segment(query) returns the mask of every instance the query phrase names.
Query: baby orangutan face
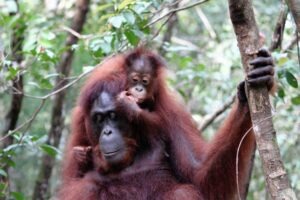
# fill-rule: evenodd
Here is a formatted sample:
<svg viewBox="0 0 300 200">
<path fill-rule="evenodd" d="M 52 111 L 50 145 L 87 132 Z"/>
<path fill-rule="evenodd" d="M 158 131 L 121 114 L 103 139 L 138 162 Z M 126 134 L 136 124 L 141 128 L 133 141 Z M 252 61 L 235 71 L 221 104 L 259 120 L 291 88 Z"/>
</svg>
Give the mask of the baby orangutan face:
<svg viewBox="0 0 300 200">
<path fill-rule="evenodd" d="M 145 101 L 146 99 L 150 99 L 153 98 L 153 92 L 155 80 L 156 76 L 155 67 L 153 67 L 149 59 L 141 57 L 136 59 L 132 61 L 130 65 L 127 66 L 127 89 L 128 95 L 132 96 L 136 99 L 137 103 L 141 103 Z"/>
</svg>

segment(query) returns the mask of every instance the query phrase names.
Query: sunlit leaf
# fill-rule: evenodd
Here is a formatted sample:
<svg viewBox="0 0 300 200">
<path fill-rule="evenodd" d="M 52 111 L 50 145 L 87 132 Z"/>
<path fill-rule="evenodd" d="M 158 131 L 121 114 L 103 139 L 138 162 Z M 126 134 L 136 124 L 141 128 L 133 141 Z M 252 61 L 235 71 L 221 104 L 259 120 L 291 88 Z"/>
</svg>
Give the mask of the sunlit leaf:
<svg viewBox="0 0 300 200">
<path fill-rule="evenodd" d="M 135 15 L 131 12 L 124 12 L 123 15 L 126 20 L 129 24 L 134 24 L 135 22 Z"/>
<path fill-rule="evenodd" d="M 148 11 L 149 6 L 153 3 L 151 2 L 137 2 L 137 3 L 134 7 L 134 11 L 138 14 L 142 14 L 144 12 Z"/>
<path fill-rule="evenodd" d="M 113 7 L 114 4 L 112 3 L 106 3 L 108 4 L 100 5 L 96 8 L 97 12 L 99 12 L 107 9 L 108 8 Z"/>
<path fill-rule="evenodd" d="M 41 36 L 43 38 L 48 40 L 52 40 L 56 38 L 56 35 L 52 32 L 43 32 Z"/>
<path fill-rule="evenodd" d="M 53 157 L 55 157 L 59 152 L 60 151 L 56 148 L 50 145 L 45 144 L 41 144 L 43 145 L 40 145 L 40 147 L 44 152 Z"/>
<path fill-rule="evenodd" d="M 75 50 L 79 48 L 79 45 L 78 44 L 74 44 L 71 46 L 71 50 Z"/>
<path fill-rule="evenodd" d="M 122 3 L 119 4 L 118 9 L 121 10 L 125 8 L 127 6 L 136 1 L 134 0 L 123 0 Z"/>
<path fill-rule="evenodd" d="M 109 20 L 109 23 L 116 28 L 120 28 L 122 24 L 122 23 L 126 21 L 124 17 L 122 15 L 118 15 L 113 17 L 112 16 Z"/>
<path fill-rule="evenodd" d="M 7 177 L 7 173 L 2 169 L 0 169 L 0 175 L 6 177 Z"/>
<path fill-rule="evenodd" d="M 288 60 L 288 58 L 286 57 L 283 57 L 279 58 L 279 59 L 277 63 L 278 63 L 278 66 L 283 66 Z"/>
<path fill-rule="evenodd" d="M 29 35 L 25 41 L 24 40 L 23 51 L 29 52 L 34 49 L 36 48 L 37 43 L 37 39 L 36 35 L 32 34 L 34 35 Z"/>
</svg>

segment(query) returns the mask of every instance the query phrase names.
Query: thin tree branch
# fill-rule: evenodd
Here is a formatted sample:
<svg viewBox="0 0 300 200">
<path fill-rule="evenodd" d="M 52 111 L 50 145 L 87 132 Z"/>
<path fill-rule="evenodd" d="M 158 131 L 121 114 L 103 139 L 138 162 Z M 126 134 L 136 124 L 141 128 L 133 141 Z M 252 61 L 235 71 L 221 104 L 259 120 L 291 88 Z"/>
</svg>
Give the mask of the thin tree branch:
<svg viewBox="0 0 300 200">
<path fill-rule="evenodd" d="M 291 50 L 297 43 L 297 35 L 293 36 L 293 37 L 289 43 L 282 49 L 282 52 L 285 53 Z M 295 34 L 299 34 L 297 32 L 297 30 Z"/>
<path fill-rule="evenodd" d="M 184 6 L 179 8 L 173 9 L 169 11 L 163 15 L 159 17 L 156 19 L 155 19 L 149 23 L 144 26 L 146 27 L 150 26 L 152 25 L 159 21 L 175 12 L 183 11 L 184 10 L 189 9 L 196 6 L 204 3 L 210 0 L 201 0 L 203 1 L 199 1 L 194 3 L 190 5 Z"/>
<path fill-rule="evenodd" d="M 212 39 L 216 39 L 217 37 L 216 33 L 211 25 L 209 21 L 201 9 L 202 8 L 196 7 L 196 11 L 200 19 L 201 19 L 209 34 Z"/>
<path fill-rule="evenodd" d="M 91 35 L 83 35 L 72 29 L 66 26 L 61 26 L 61 29 L 65 31 L 66 31 L 79 39 L 88 39 L 93 37 L 93 35 L 89 34 Z"/>
<path fill-rule="evenodd" d="M 173 16 L 175 13 L 174 13 L 170 15 L 163 23 L 153 35 L 150 40 L 152 41 L 153 40 L 158 36 L 162 29 L 169 21 Z"/>
<path fill-rule="evenodd" d="M 227 102 L 221 107 L 211 114 L 208 114 L 210 115 L 206 118 L 205 116 L 203 121 L 198 127 L 198 129 L 202 132 L 212 123 L 213 123 L 215 119 L 228 109 L 232 105 L 234 101 L 236 96 L 234 95 L 232 96 L 231 96 L 229 101 Z"/>
<path fill-rule="evenodd" d="M 281 8 L 274 31 L 272 38 L 272 42 L 269 49 L 271 51 L 273 51 L 278 48 L 281 49 L 282 45 L 283 36 L 283 32 L 284 30 L 287 17 L 288 12 L 288 8 L 284 2 L 284 0 L 282 0 Z"/>
</svg>

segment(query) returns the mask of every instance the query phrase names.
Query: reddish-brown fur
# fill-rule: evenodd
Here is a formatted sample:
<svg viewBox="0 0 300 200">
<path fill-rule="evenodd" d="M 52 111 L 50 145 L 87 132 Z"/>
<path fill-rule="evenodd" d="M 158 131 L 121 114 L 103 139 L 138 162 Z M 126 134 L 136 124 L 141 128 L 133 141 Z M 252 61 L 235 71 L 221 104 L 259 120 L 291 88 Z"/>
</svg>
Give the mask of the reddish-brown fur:
<svg viewBox="0 0 300 200">
<path fill-rule="evenodd" d="M 148 112 L 147 117 L 159 128 L 154 130 L 161 136 L 163 142 L 153 142 L 154 147 L 150 152 L 135 159 L 134 164 L 117 174 L 109 175 L 102 175 L 95 171 L 92 163 L 85 166 L 77 165 L 72 154 L 72 147 L 77 146 L 96 146 L 98 140 L 91 132 L 91 126 L 88 117 L 92 103 L 101 91 L 106 90 L 115 96 L 126 88 L 126 70 L 124 70 L 125 55 L 118 55 L 108 60 L 94 71 L 81 91 L 78 104 L 73 113 L 72 132 L 70 142 L 67 148 L 67 156 L 63 173 L 63 186 L 61 190 L 61 199 L 164 199 L 202 199 L 194 188 L 206 199 L 233 199 L 236 194 L 236 185 L 235 176 L 236 172 L 235 161 L 238 143 L 251 125 L 250 117 L 247 103 L 236 101 L 229 116 L 212 141 L 207 143 L 202 139 L 190 115 L 176 99 L 165 84 L 164 67 L 158 66 L 158 74 L 154 99 L 155 104 L 152 113 Z M 239 159 L 239 182 L 242 187 L 248 174 L 251 155 L 255 145 L 253 135 L 249 134 L 241 147 Z M 149 54 L 156 57 L 154 53 L 138 49 L 143 54 Z M 143 130 L 143 126 L 137 129 Z"/>
</svg>

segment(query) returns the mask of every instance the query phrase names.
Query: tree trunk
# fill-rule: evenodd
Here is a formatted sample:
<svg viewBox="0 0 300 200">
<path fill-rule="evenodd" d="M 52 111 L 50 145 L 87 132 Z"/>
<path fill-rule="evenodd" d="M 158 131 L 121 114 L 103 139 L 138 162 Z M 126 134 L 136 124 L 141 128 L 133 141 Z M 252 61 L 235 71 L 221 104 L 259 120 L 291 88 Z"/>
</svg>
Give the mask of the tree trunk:
<svg viewBox="0 0 300 200">
<path fill-rule="evenodd" d="M 2 131 L 2 136 L 5 136 L 10 131 L 15 129 L 18 121 L 19 116 L 21 111 L 23 99 L 23 77 L 22 73 L 20 73 L 14 78 L 12 87 L 18 91 L 18 92 L 12 90 L 13 94 L 12 94 L 10 106 L 9 110 L 6 115 L 4 121 L 4 127 Z M 12 53 L 11 58 L 14 64 L 21 70 L 21 64 L 23 60 L 22 48 L 24 39 L 23 31 L 25 30 L 25 25 L 23 24 L 19 24 L 14 27 L 13 32 L 11 44 L 12 49 Z M 3 140 L 4 141 L 0 144 L 0 148 L 5 148 L 13 144 L 13 138 L 14 137 L 10 136 Z M 0 176 L 0 180 L 5 182 L 7 181 L 5 177 Z M 8 174 L 8 167 L 4 165 L 4 169 Z M 10 13 L 11 16 L 16 15 L 18 11 L 15 13 Z M 18 8 L 18 3 L 16 0 L 16 2 Z"/>
<path fill-rule="evenodd" d="M 252 122 L 258 150 L 262 161 L 264 173 L 268 190 L 272 199 L 296 199 L 295 194 L 290 185 L 287 174 L 284 168 L 276 138 L 276 133 L 273 127 L 271 107 L 267 88 L 261 88 L 253 89 L 247 88 L 248 99 Z M 250 68 L 249 61 L 254 58 L 259 47 L 259 32 L 255 20 L 251 0 L 229 0 L 230 15 L 237 38 L 242 60 L 243 66 L 246 72 L 248 72 Z"/>
<path fill-rule="evenodd" d="M 63 109 L 64 99 L 65 101 L 66 90 L 64 90 L 54 96 L 54 104 L 52 109 L 51 120 L 51 126 L 50 130 L 48 134 L 47 144 L 55 147 L 59 147 L 60 140 L 62 133 L 64 122 Z M 48 188 L 50 188 L 49 184 L 49 180 L 51 176 L 53 167 L 56 159 L 46 154 L 42 158 L 42 162 L 37 180 L 34 189 L 33 200 L 40 200 L 49 199 L 48 194 Z M 73 57 L 73 52 L 70 47 L 78 42 L 78 38 L 73 35 L 70 32 L 66 41 L 66 46 L 68 50 L 62 54 L 61 60 L 57 67 L 57 72 L 63 76 L 56 79 L 56 89 L 62 87 L 69 82 L 64 78 L 69 76 Z M 76 5 L 76 12 L 72 24 L 71 29 L 79 33 L 81 32 L 84 24 L 86 20 L 86 16 L 88 12 L 89 0 L 77 0 Z"/>
</svg>

